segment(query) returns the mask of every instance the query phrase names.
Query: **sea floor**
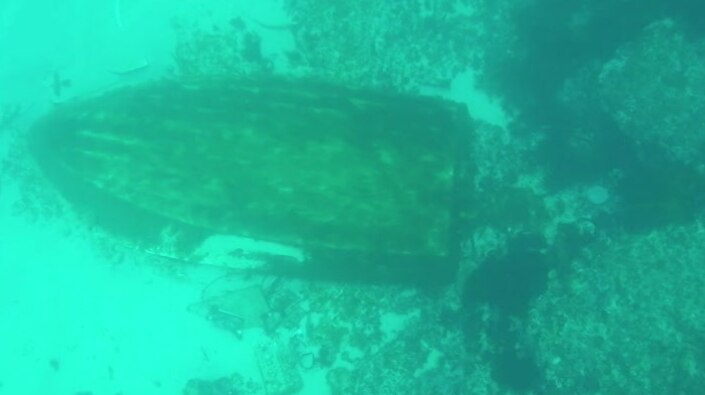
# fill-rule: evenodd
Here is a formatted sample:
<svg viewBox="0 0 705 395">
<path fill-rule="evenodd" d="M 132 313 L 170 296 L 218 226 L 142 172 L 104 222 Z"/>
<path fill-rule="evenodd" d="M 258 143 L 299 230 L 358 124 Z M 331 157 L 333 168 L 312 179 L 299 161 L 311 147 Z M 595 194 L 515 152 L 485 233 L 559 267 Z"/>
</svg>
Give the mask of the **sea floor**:
<svg viewBox="0 0 705 395">
<path fill-rule="evenodd" d="M 100 236 L 70 215 L 37 216 L 28 212 L 25 192 L 31 188 L 3 175 L 0 181 L 0 338 L 0 394 L 180 394 L 189 379 L 213 380 L 236 373 L 256 381 L 260 378 L 256 357 L 257 349 L 268 340 L 261 328 L 244 329 L 241 336 L 217 327 L 188 308 L 200 300 L 203 287 L 223 274 L 217 268 L 183 267 L 177 272 L 145 264 L 143 257 L 126 250 L 107 249 Z M 325 378 L 320 369 L 304 371 L 305 388 L 299 394 L 326 394 Z M 235 280 L 243 288 L 252 280 Z"/>
</svg>

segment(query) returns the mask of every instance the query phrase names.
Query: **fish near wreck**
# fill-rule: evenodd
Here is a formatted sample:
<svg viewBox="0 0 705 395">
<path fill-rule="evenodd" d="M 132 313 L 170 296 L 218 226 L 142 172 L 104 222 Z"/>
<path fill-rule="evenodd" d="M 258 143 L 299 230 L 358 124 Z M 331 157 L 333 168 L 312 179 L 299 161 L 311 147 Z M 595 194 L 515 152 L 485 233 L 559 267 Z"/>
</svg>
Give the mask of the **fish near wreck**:
<svg viewBox="0 0 705 395">
<path fill-rule="evenodd" d="M 342 87 L 329 84 L 281 79 L 233 79 L 217 78 L 186 81 L 169 80 L 128 87 L 94 97 L 62 104 L 34 125 L 31 146 L 42 169 L 75 206 L 106 229 L 144 245 L 154 242 L 163 228 L 177 229 L 181 239 L 182 257 L 197 261 L 199 246 L 216 234 L 257 241 L 259 248 L 232 247 L 225 255 L 255 258 L 261 265 L 249 268 L 277 274 L 350 281 L 406 282 L 424 284 L 448 281 L 452 277 L 459 257 L 459 235 L 471 172 L 467 162 L 471 122 L 464 106 L 439 99 Z M 266 243 L 302 251 L 298 257 L 270 252 Z"/>
</svg>

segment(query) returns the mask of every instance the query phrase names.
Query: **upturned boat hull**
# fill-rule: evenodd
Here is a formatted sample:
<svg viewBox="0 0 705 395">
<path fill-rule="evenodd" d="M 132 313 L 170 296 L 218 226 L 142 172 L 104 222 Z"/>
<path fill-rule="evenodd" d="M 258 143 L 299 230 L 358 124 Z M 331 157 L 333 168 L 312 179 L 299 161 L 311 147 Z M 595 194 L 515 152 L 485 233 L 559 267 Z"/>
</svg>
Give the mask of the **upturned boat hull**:
<svg viewBox="0 0 705 395">
<path fill-rule="evenodd" d="M 197 81 L 166 81 L 126 88 L 96 97 L 63 104 L 37 123 L 32 134 L 33 148 L 43 169 L 79 208 L 105 227 L 139 242 L 152 241 L 166 225 L 191 236 L 183 251 L 193 251 L 199 239 L 214 234 L 256 239 L 299 248 L 304 254 L 294 265 L 275 259 L 265 266 L 267 271 L 324 278 L 423 282 L 450 275 L 456 262 L 461 212 L 468 185 L 467 151 L 470 122 L 463 106 L 431 98 L 373 92 L 314 83 L 277 80 L 242 80 L 214 79 Z"/>
</svg>

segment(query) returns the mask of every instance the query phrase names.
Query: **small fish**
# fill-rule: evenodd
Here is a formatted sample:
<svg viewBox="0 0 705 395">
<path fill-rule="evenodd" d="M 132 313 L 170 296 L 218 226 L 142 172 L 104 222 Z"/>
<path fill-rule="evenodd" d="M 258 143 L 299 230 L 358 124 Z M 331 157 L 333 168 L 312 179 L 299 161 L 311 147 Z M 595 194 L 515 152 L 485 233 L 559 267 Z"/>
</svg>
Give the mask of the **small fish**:
<svg viewBox="0 0 705 395">
<path fill-rule="evenodd" d="M 70 88 L 72 84 L 71 80 L 62 78 L 60 74 L 55 71 L 53 75 L 51 86 L 52 91 L 56 99 L 59 100 L 62 98 L 64 89 Z"/>
</svg>

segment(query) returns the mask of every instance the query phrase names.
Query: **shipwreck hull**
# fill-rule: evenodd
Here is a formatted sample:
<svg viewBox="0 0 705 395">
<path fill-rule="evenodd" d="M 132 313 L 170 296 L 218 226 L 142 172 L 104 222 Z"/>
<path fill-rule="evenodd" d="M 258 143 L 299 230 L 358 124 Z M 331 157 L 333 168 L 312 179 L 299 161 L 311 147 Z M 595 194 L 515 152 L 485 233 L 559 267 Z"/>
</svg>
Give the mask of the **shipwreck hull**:
<svg viewBox="0 0 705 395">
<path fill-rule="evenodd" d="M 469 118 L 463 106 L 431 98 L 373 92 L 314 83 L 278 80 L 244 80 L 212 79 L 196 81 L 163 81 L 123 89 L 60 106 L 37 123 L 32 134 L 32 146 L 41 167 L 75 205 L 106 228 L 141 243 L 152 243 L 166 225 L 177 230 L 184 240 L 183 255 L 192 258 L 200 240 L 212 235 L 233 235 L 292 246 L 303 251 L 303 258 L 291 260 L 275 256 L 261 270 L 323 278 L 395 281 L 432 281 L 451 275 L 458 256 L 460 219 L 470 171 L 463 161 L 467 157 Z M 257 251 L 258 258 L 268 255 Z"/>
</svg>

